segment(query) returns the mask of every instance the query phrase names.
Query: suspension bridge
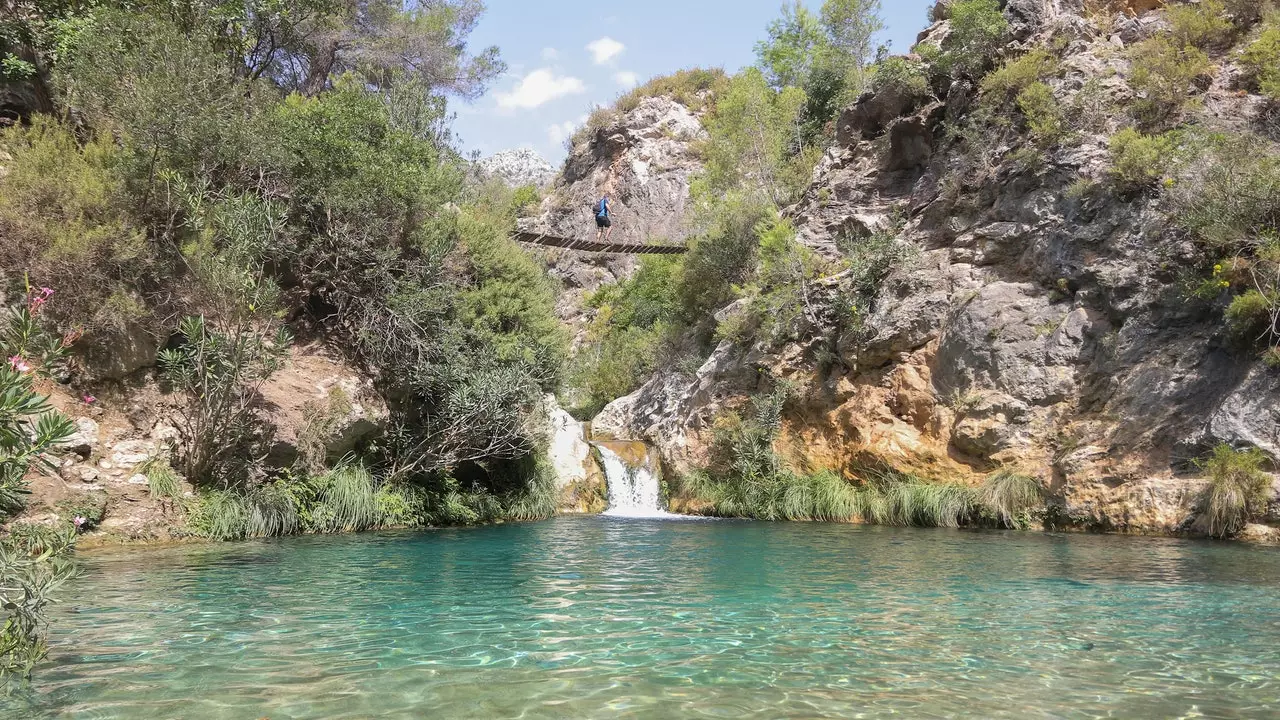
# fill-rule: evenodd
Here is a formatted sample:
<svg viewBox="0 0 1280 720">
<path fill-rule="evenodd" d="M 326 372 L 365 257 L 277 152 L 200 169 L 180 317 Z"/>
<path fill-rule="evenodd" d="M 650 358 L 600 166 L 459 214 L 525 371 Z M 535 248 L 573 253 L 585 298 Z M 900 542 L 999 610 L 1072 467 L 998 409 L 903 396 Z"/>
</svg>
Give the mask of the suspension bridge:
<svg viewBox="0 0 1280 720">
<path fill-rule="evenodd" d="M 521 243 L 586 252 L 640 255 L 670 255 L 685 254 L 687 250 L 686 246 L 676 245 L 612 242 L 566 238 L 542 233 L 518 230 L 511 237 Z"/>
</svg>

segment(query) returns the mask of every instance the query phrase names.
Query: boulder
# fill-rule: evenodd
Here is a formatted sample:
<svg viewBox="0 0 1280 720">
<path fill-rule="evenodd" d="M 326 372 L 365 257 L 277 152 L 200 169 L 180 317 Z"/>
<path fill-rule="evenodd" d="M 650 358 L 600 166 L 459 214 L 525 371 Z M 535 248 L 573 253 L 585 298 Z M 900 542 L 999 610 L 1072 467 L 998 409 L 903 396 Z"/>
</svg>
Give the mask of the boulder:
<svg viewBox="0 0 1280 720">
<path fill-rule="evenodd" d="M 100 431 L 98 423 L 90 418 L 79 418 L 75 421 L 76 431 L 62 443 L 62 448 L 83 458 L 88 458 L 97 447 L 100 440 Z"/>
</svg>

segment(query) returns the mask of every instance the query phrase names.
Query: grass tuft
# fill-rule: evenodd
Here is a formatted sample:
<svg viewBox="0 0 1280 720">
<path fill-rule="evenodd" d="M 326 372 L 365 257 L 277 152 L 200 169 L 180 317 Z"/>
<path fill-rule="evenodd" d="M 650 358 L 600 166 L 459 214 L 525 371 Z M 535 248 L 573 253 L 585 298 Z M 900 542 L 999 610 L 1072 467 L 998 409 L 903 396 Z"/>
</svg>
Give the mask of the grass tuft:
<svg viewBox="0 0 1280 720">
<path fill-rule="evenodd" d="M 1272 477 L 1261 469 L 1267 457 L 1258 449 L 1237 450 L 1226 444 L 1219 444 L 1208 457 L 1196 463 L 1211 477 L 1204 501 L 1204 510 L 1210 536 L 1218 538 L 1228 538 L 1241 532 L 1249 520 L 1265 511 L 1271 489 Z"/>
<path fill-rule="evenodd" d="M 1035 478 L 1008 470 L 1002 470 L 987 477 L 980 491 L 982 503 L 999 524 L 1007 528 L 1017 528 L 1026 524 L 1019 519 L 1036 508 L 1043 506 L 1044 500 L 1042 488 Z"/>
</svg>

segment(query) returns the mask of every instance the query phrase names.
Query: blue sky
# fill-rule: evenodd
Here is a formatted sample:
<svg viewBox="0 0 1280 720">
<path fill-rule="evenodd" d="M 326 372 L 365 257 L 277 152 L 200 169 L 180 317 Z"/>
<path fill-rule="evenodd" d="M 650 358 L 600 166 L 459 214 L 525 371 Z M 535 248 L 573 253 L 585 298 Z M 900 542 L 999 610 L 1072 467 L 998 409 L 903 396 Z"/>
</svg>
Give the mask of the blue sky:
<svg viewBox="0 0 1280 720">
<path fill-rule="evenodd" d="M 494 82 L 486 96 L 474 102 L 453 104 L 458 116 L 455 127 L 465 149 L 487 155 L 507 148 L 532 147 L 556 165 L 564 158 L 563 140 L 595 105 L 609 103 L 633 84 L 683 68 L 720 66 L 731 72 L 754 62 L 754 44 L 764 36 L 768 23 L 780 14 L 781 0 L 648 0 L 644 2 L 589 2 L 578 0 L 486 0 L 488 9 L 470 40 L 473 49 L 497 44 L 509 66 L 508 73 Z M 934 0 L 883 0 L 883 15 L 888 27 L 881 41 L 891 42 L 894 53 L 906 52 L 926 22 L 926 9 Z M 805 3 L 816 11 L 821 0 L 809 0 Z"/>
</svg>

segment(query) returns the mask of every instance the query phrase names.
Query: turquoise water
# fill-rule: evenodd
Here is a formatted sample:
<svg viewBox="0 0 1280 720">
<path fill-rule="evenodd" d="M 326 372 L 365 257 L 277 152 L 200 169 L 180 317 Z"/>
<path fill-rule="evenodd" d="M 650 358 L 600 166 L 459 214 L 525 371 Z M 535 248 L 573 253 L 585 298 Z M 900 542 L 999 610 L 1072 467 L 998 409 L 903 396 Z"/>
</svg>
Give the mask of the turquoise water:
<svg viewBox="0 0 1280 720">
<path fill-rule="evenodd" d="M 874 528 L 835 525 L 566 518 L 543 523 L 421 533 L 312 538 L 89 556 L 85 576 L 57 612 L 52 656 L 29 693 L 0 703 L 6 717 L 146 718 L 614 718 L 645 717 L 770 718 L 856 717 L 861 718 L 1275 718 L 1280 704 L 1280 553 L 1273 549 L 1156 539 Z"/>
</svg>

